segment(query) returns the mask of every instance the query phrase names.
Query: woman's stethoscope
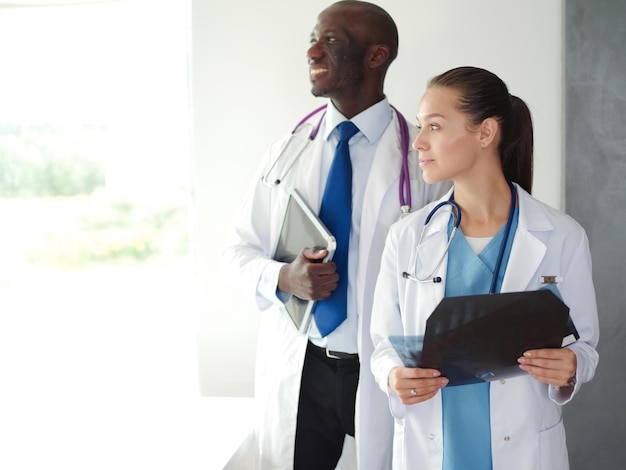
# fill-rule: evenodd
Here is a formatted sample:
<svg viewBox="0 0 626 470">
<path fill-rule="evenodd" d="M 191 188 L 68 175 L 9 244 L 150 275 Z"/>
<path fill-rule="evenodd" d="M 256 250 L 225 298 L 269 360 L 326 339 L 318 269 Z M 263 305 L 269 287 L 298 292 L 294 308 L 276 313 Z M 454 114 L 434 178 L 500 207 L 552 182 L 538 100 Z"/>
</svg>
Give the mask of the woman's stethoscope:
<svg viewBox="0 0 626 470">
<path fill-rule="evenodd" d="M 304 117 L 294 128 L 287 143 L 273 162 L 265 174 L 261 178 L 263 183 L 270 187 L 274 187 L 279 185 L 308 146 L 317 136 L 325 115 L 325 111 L 311 131 L 305 143 L 295 155 L 290 162 L 287 163 L 280 177 L 271 177 L 271 173 L 278 173 L 277 163 L 286 158 L 287 150 L 293 142 L 297 132 L 310 118 L 325 109 L 327 104 L 316 109 Z M 400 124 L 400 133 L 402 156 L 402 161 L 399 186 L 399 198 L 400 202 L 401 218 L 409 213 L 411 209 L 411 199 L 410 174 L 408 164 L 409 142 L 409 134 L 408 125 L 404 117 L 395 107 L 391 106 L 396 113 Z"/>
<path fill-rule="evenodd" d="M 448 253 L 451 244 L 461 223 L 461 211 L 459 206 L 454 200 L 454 191 L 449 200 L 441 202 L 434 207 L 429 213 L 426 218 L 418 240 L 417 247 L 421 244 L 426 230 L 432 218 L 437 212 L 441 208 L 449 204 L 452 208 L 451 210 L 453 217 L 453 226 L 445 249 L 435 266 L 426 276 L 420 277 L 417 276 L 417 255 L 416 255 L 412 274 L 406 271 L 402 273 L 402 277 L 406 279 L 418 282 L 431 282 L 438 283 L 442 282 L 442 277 L 432 277 L 435 272 L 439 267 Z M 511 204 L 510 211 L 506 226 L 503 240 L 500 247 L 493 275 L 489 293 L 494 294 L 498 276 L 501 267 L 502 260 L 510 232 L 514 217 L 517 197 L 516 187 L 512 182 L 508 181 L 511 192 Z"/>
</svg>

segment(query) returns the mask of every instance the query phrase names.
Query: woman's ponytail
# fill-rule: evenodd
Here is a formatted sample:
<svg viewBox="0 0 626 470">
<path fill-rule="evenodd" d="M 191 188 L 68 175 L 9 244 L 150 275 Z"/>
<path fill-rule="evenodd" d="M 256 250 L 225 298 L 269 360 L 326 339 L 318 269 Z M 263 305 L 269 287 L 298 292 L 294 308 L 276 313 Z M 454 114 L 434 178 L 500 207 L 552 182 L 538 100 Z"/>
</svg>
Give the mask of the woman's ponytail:
<svg viewBox="0 0 626 470">
<path fill-rule="evenodd" d="M 503 171 L 506 178 L 517 183 L 528 192 L 531 193 L 533 177 L 533 154 L 534 146 L 532 118 L 529 110 L 525 102 L 518 97 L 511 95 L 512 109 L 512 120 L 508 123 L 504 123 L 505 128 L 504 137 L 501 142 L 500 151 Z"/>
</svg>

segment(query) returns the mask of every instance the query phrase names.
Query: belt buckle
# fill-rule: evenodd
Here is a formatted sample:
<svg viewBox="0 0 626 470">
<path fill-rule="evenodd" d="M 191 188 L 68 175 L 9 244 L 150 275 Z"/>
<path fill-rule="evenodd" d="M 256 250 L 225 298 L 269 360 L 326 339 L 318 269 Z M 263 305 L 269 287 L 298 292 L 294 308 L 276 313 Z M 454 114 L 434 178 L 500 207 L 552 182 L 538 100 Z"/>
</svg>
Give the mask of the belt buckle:
<svg viewBox="0 0 626 470">
<path fill-rule="evenodd" d="M 340 357 L 335 355 L 330 351 L 329 351 L 328 347 L 323 348 L 325 349 L 326 356 L 329 358 L 338 360 L 342 358 Z"/>
</svg>

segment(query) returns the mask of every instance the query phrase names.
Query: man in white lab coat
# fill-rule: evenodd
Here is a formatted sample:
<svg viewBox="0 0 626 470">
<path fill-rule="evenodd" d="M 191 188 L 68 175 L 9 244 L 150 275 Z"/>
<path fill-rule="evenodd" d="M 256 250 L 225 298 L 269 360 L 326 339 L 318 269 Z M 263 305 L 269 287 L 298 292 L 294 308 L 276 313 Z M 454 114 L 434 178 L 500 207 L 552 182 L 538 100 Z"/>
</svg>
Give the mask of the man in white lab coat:
<svg viewBox="0 0 626 470">
<path fill-rule="evenodd" d="M 257 469 L 310 469 L 358 468 L 376 470 L 390 469 L 391 456 L 392 422 L 385 396 L 376 386 L 369 368 L 372 346 L 369 330 L 372 297 L 388 227 L 401 215 L 400 206 L 411 200 L 413 208 L 419 208 L 438 197 L 447 189 L 447 185 L 428 186 L 422 180 L 415 150 L 406 150 L 410 189 L 401 183 L 402 144 L 408 149 L 415 134 L 389 104 L 383 90 L 385 73 L 397 54 L 398 39 L 396 26 L 390 16 L 378 6 L 364 2 L 344 1 L 331 5 L 319 15 L 307 52 L 313 95 L 330 99 L 325 109 L 311 117 L 291 135 L 278 141 L 268 150 L 242 207 L 236 216 L 222 257 L 226 270 L 262 315 L 257 358 L 256 395 L 258 416 L 255 436 L 258 449 Z M 332 295 L 339 281 L 334 262 L 320 263 L 325 253 L 306 248 L 291 264 L 272 260 L 288 198 L 287 190 L 294 187 L 315 213 L 319 212 L 338 137 L 336 126 L 346 120 L 352 121 L 359 130 L 349 141 L 352 166 L 352 207 L 347 270 L 348 276 L 346 319 L 332 332 L 322 335 L 313 319 L 308 335 L 299 334 L 285 311 L 284 302 L 290 295 L 320 301 Z M 314 137 L 300 154 L 300 149 L 313 133 Z"/>
</svg>

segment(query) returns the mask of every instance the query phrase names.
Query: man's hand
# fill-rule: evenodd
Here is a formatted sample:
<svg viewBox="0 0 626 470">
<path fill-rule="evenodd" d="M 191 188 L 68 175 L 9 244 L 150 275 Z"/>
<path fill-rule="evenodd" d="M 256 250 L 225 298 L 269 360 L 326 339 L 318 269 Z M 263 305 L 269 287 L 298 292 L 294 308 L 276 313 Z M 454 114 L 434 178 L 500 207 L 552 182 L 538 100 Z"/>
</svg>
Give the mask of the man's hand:
<svg viewBox="0 0 626 470">
<path fill-rule="evenodd" d="M 320 262 L 327 254 L 327 250 L 318 250 L 310 248 L 304 248 L 294 261 L 286 265 L 281 269 L 279 274 L 278 289 L 283 292 L 289 293 L 298 297 L 304 300 L 320 300 L 328 298 L 337 287 L 339 277 L 336 271 L 335 263 L 331 262 Z"/>
</svg>

